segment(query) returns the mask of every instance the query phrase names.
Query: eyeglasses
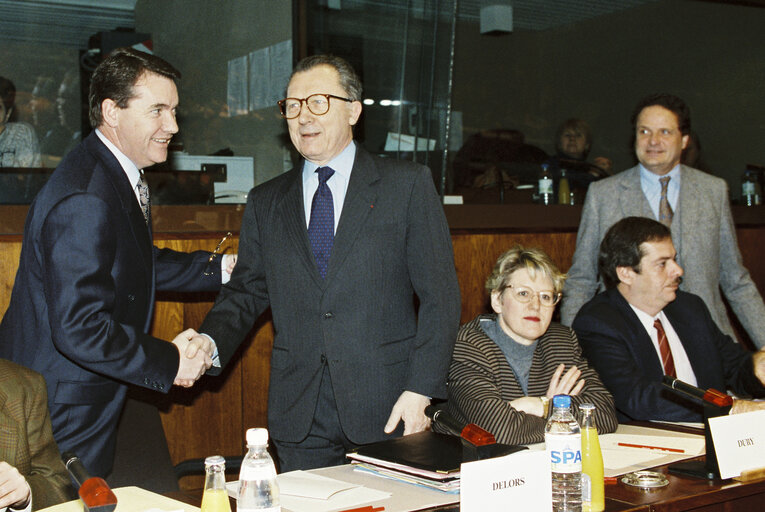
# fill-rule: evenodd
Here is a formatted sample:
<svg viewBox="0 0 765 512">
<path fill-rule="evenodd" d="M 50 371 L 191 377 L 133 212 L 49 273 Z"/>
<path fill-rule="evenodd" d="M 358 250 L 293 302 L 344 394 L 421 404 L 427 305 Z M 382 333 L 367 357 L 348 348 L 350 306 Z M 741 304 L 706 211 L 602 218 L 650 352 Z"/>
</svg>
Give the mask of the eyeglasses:
<svg viewBox="0 0 765 512">
<path fill-rule="evenodd" d="M 220 253 L 222 245 L 226 241 L 228 237 L 232 236 L 232 232 L 229 231 L 224 235 L 210 255 L 206 265 L 203 273 L 206 277 L 214 274 L 213 270 L 211 269 L 211 265 L 216 255 Z"/>
<path fill-rule="evenodd" d="M 521 286 L 515 286 L 511 284 L 505 289 L 512 289 L 512 295 L 518 302 L 523 304 L 531 302 L 534 296 L 537 296 L 541 305 L 547 307 L 554 307 L 560 300 L 563 294 L 550 291 L 544 291 L 536 292 L 529 288 Z"/>
<path fill-rule="evenodd" d="M 330 98 L 341 100 L 349 103 L 355 100 L 330 94 L 314 94 L 304 99 L 296 98 L 286 98 L 278 101 L 281 116 L 286 119 L 293 119 L 299 116 L 301 112 L 304 101 L 309 111 L 315 115 L 324 115 L 329 111 L 330 105 Z"/>
</svg>

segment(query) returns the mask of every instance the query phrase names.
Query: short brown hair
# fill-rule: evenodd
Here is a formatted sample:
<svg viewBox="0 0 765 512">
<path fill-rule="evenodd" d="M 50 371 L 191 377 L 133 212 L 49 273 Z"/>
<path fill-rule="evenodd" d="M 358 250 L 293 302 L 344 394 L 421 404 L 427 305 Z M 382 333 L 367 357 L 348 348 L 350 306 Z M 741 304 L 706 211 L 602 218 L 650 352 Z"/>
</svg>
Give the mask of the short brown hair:
<svg viewBox="0 0 765 512">
<path fill-rule="evenodd" d="M 121 108 L 127 108 L 129 102 L 134 96 L 133 87 L 146 72 L 157 74 L 173 80 L 179 79 L 182 75 L 179 71 L 167 62 L 159 57 L 127 47 L 114 49 L 96 68 L 91 79 L 89 94 L 89 120 L 94 129 L 103 123 L 101 108 L 103 101 L 110 98 Z"/>
</svg>

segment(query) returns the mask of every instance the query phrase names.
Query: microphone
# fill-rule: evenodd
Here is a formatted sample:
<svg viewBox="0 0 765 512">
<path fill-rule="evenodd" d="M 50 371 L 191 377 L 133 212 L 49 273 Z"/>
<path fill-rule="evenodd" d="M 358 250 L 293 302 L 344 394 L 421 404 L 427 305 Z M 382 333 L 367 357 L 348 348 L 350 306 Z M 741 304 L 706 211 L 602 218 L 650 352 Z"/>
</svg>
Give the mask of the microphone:
<svg viewBox="0 0 765 512">
<path fill-rule="evenodd" d="M 88 473 L 79 457 L 71 452 L 66 452 L 62 454 L 62 459 L 69 473 L 79 487 L 78 493 L 84 505 L 85 512 L 113 512 L 117 505 L 117 498 L 109 487 L 105 480 L 99 477 L 93 477 Z"/>
<path fill-rule="evenodd" d="M 733 404 L 733 398 L 723 392 L 710 388 L 706 390 L 697 387 L 670 376 L 664 374 L 662 382 L 664 386 L 672 390 L 701 401 L 705 404 L 710 404 L 719 408 L 731 407 Z"/>
<path fill-rule="evenodd" d="M 428 405 L 425 409 L 424 413 L 432 422 L 437 423 L 453 434 L 466 440 L 476 446 L 480 446 L 496 444 L 496 440 L 492 434 L 475 424 L 460 422 L 448 412 L 434 405 Z"/>
</svg>

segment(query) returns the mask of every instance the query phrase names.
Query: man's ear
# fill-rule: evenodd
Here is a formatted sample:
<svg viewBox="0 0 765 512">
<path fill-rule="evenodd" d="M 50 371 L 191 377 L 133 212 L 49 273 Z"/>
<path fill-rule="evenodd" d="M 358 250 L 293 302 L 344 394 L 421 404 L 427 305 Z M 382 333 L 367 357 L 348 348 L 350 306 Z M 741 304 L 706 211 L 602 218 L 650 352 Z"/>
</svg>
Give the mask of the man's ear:
<svg viewBox="0 0 765 512">
<path fill-rule="evenodd" d="M 101 104 L 101 108 L 102 118 L 104 123 L 114 129 L 118 124 L 118 114 L 120 109 L 115 101 L 108 98 L 103 100 Z"/>
<path fill-rule="evenodd" d="M 632 284 L 634 278 L 635 272 L 633 268 L 628 266 L 616 266 L 616 272 L 618 279 L 619 277 L 620 282 L 628 285 Z"/>
<path fill-rule="evenodd" d="M 352 127 L 357 123 L 362 111 L 362 105 L 360 101 L 353 101 L 350 105 L 350 109 L 349 123 Z"/>
</svg>

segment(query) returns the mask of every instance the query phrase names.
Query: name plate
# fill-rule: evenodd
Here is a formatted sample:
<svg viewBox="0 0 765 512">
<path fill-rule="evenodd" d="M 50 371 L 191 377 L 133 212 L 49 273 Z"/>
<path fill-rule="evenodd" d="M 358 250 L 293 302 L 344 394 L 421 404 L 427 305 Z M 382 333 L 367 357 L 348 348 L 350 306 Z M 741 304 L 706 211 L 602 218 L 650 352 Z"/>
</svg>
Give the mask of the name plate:
<svg viewBox="0 0 765 512">
<path fill-rule="evenodd" d="M 717 457 L 721 478 L 728 478 L 737 477 L 745 470 L 757 469 L 765 467 L 765 411 L 755 411 L 746 413 L 710 418 L 709 422 L 710 430 Z"/>
<path fill-rule="evenodd" d="M 488 512 L 514 510 L 521 510 L 529 512 L 549 512 L 552 506 L 551 495 L 551 468 L 549 454 L 545 451 L 532 451 L 527 450 L 505 456 L 462 464 L 460 474 L 460 511 L 465 512 Z"/>
</svg>

